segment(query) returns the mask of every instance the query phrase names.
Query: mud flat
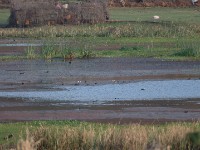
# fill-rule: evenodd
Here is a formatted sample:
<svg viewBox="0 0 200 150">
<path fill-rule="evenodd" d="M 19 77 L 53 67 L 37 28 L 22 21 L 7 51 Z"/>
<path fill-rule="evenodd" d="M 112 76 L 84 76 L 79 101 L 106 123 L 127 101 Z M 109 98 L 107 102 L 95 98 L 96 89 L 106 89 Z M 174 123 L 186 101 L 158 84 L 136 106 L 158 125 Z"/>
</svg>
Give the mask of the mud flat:
<svg viewBox="0 0 200 150">
<path fill-rule="evenodd" d="M 74 59 L 71 63 L 62 61 L 57 59 L 50 62 L 39 60 L 8 61 L 4 62 L 0 62 L 0 112 L 0 122 L 8 121 L 31 120 L 49 120 L 53 119 L 58 120 L 74 119 L 79 120 L 122 123 L 140 122 L 145 123 L 173 121 L 195 121 L 200 119 L 200 61 L 168 61 L 150 58 L 98 58 L 94 59 Z"/>
</svg>

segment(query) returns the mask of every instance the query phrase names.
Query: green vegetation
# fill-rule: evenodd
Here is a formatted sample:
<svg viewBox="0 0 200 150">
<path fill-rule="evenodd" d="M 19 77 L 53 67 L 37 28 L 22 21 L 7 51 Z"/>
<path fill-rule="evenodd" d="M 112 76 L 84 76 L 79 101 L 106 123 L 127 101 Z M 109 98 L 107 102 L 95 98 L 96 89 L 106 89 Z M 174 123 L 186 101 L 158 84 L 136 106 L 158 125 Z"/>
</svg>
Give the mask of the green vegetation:
<svg viewBox="0 0 200 150">
<path fill-rule="evenodd" d="M 200 19 L 199 10 L 200 10 L 198 7 L 194 8 L 195 7 L 187 8 L 180 8 L 160 7 L 143 7 L 139 8 L 111 8 L 110 11 L 111 16 L 111 20 L 116 20 L 135 21 L 154 21 L 153 18 L 154 15 L 156 15 L 160 16 L 159 22 L 163 21 L 168 22 L 195 23 L 200 23 Z"/>
<path fill-rule="evenodd" d="M 7 25 L 8 23 L 8 19 L 10 14 L 8 9 L 0 9 L 0 27 L 3 27 Z"/>
<path fill-rule="evenodd" d="M 104 124 L 90 123 L 75 121 L 34 121 L 32 122 L 16 123 L 12 123 L 0 124 L 0 148 L 4 149 L 9 148 L 14 148 L 18 146 L 18 149 L 25 147 L 31 149 L 35 148 L 40 149 L 105 149 L 135 149 L 140 150 L 148 148 L 148 149 L 152 148 L 153 149 L 157 148 L 164 149 L 200 149 L 200 142 L 199 144 L 200 137 L 200 122 L 192 123 L 173 123 L 161 125 L 141 125 L 137 124 L 129 125 L 118 125 Z"/>
<path fill-rule="evenodd" d="M 27 41 L 27 43 L 35 43 L 35 39 L 40 39 L 43 45 L 40 47 L 28 46 L 25 55 L 21 56 L 1 56 L 0 60 L 15 59 L 34 59 L 38 58 L 51 59 L 57 57 L 70 60 L 75 57 L 80 58 L 103 57 L 152 57 L 168 59 L 179 59 L 183 60 L 190 59 L 200 60 L 200 22 L 198 8 L 110 8 L 111 20 L 125 20 L 134 22 L 116 22 L 93 25 L 67 26 L 47 26 L 28 28 L 0 28 L 0 38 L 21 38 Z M 33 148 L 44 149 L 140 149 L 153 148 L 157 147 L 161 149 L 200 149 L 200 123 L 178 123 L 162 125 L 122 125 L 124 126 L 112 125 L 96 124 L 74 121 L 33 121 L 35 122 L 0 124 L 0 149 L 18 148 L 19 149 L 24 146 L 29 149 Z M 9 10 L 0 10 L 0 26 L 6 26 L 9 14 Z M 161 19 L 156 21 L 151 18 L 155 15 L 159 15 Z M 29 130 L 26 132 L 26 127 Z"/>
<path fill-rule="evenodd" d="M 56 40 L 52 41 L 48 39 L 43 46 L 41 46 L 40 51 L 35 49 L 37 47 L 29 46 L 26 51 L 26 57 L 31 59 L 35 58 L 39 58 L 50 59 L 59 57 L 65 59 L 81 58 L 102 57 L 151 57 L 173 59 L 193 59 L 200 60 L 200 44 L 197 38 L 192 40 L 185 38 L 187 39 L 170 39 L 170 40 L 162 38 L 101 38 L 103 37 L 95 38 L 85 37 L 87 38 L 68 38 L 68 40 L 61 38 L 57 42 Z M 25 57 L 20 58 L 26 58 Z"/>
<path fill-rule="evenodd" d="M 132 22 L 116 22 L 101 24 L 91 25 L 67 26 L 46 26 L 30 28 L 0 28 L 0 38 L 18 38 L 35 39 L 40 39 L 44 42 L 40 52 L 34 52 L 36 51 L 34 47 L 28 47 L 27 49 L 26 56 L 20 56 L 20 58 L 41 58 L 50 59 L 56 57 L 68 58 L 77 57 L 81 58 L 100 57 L 152 57 L 172 59 L 200 59 L 200 42 L 199 40 L 200 36 L 199 13 L 198 8 L 166 8 L 157 7 L 153 8 L 110 8 L 111 20 L 123 20 L 134 21 Z M 8 10 L 0 10 L 0 20 L 5 20 L 5 13 L 9 15 Z M 152 20 L 152 16 L 159 15 L 161 19 L 156 21 Z M 1 60 L 5 60 L 6 56 L 0 58 Z"/>
<path fill-rule="evenodd" d="M 36 58 L 36 48 L 31 45 L 31 46 L 27 48 L 26 53 L 27 60 L 28 59 L 32 59 Z"/>
</svg>

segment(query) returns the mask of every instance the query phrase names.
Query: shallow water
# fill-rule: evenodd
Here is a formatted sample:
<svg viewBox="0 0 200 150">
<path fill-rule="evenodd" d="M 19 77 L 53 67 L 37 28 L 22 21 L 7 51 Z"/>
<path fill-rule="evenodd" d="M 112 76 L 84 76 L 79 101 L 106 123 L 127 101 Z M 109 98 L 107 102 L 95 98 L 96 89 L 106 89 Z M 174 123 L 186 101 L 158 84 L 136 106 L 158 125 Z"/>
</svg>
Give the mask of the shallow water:
<svg viewBox="0 0 200 150">
<path fill-rule="evenodd" d="M 200 80 L 166 80 L 162 81 L 144 81 L 132 83 L 124 84 L 111 84 L 101 85 L 85 86 L 81 85 L 77 86 L 60 86 L 52 87 L 51 91 L 45 90 L 32 91 L 6 92 L 0 92 L 0 97 L 15 97 L 32 99 L 39 100 L 48 100 L 67 101 L 71 101 L 94 102 L 99 102 L 99 103 L 107 101 L 120 100 L 159 100 L 168 99 L 168 100 L 192 98 L 200 98 Z"/>
<path fill-rule="evenodd" d="M 42 46 L 42 44 L 38 44 L 28 43 L 17 43 L 13 44 L 0 44 L 0 47 L 14 47 L 12 48 L 18 47 L 22 47 L 35 46 Z"/>
</svg>

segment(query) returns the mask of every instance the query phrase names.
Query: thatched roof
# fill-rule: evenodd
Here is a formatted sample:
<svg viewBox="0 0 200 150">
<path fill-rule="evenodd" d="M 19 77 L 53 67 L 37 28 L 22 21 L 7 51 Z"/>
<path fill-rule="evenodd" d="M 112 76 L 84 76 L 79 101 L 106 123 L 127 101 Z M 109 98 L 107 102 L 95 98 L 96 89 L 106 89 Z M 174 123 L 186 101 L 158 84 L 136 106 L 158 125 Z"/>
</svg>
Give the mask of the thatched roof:
<svg viewBox="0 0 200 150">
<path fill-rule="evenodd" d="M 50 20 L 56 22 L 57 17 L 57 13 L 55 9 L 55 0 L 12 0 L 11 3 L 11 9 L 10 24 L 13 25 L 20 26 L 39 25 L 48 24 Z"/>
<path fill-rule="evenodd" d="M 76 18 L 76 24 L 77 22 L 82 23 L 99 23 L 104 22 L 109 19 L 108 6 L 107 0 L 85 0 L 85 2 L 75 3 L 69 3 L 69 6 L 68 11 L 69 11 L 73 14 L 75 14 Z"/>
<path fill-rule="evenodd" d="M 95 0 L 91 0 L 91 2 L 86 2 L 70 3 L 69 2 L 68 7 L 64 6 L 60 3 L 55 1 L 56 0 L 12 0 L 11 3 L 11 9 L 10 24 L 13 25 L 22 27 L 27 26 L 31 26 L 49 24 L 57 24 L 55 23 L 63 24 L 68 23 L 66 24 L 94 23 L 104 22 L 108 17 L 107 4 L 101 1 L 105 1 L 103 0 L 97 1 Z"/>
</svg>

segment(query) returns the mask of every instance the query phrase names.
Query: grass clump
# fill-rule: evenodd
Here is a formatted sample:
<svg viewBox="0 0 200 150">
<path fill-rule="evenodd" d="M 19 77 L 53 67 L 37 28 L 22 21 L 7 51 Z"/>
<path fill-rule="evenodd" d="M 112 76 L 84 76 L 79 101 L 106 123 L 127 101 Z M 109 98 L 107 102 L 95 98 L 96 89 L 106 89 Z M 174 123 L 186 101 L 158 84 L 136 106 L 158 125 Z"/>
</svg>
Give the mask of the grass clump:
<svg viewBox="0 0 200 150">
<path fill-rule="evenodd" d="M 56 54 L 55 47 L 53 44 L 44 44 L 42 48 L 42 56 L 46 59 L 52 59 L 55 55 Z"/>
<path fill-rule="evenodd" d="M 178 51 L 174 53 L 174 56 L 187 57 L 198 57 L 196 58 L 200 57 L 200 42 L 198 41 L 185 40 L 179 39 L 177 42 L 177 47 Z"/>
<path fill-rule="evenodd" d="M 60 58 L 71 60 L 75 58 L 92 58 L 96 56 L 95 52 L 94 51 L 93 43 L 92 43 L 89 41 L 84 41 L 73 39 L 66 41 L 65 39 L 61 39 L 61 41 L 45 40 L 45 41 L 39 49 L 41 49 L 36 52 L 36 46 L 28 46 L 25 52 L 26 52 L 26 58 L 28 59 L 41 58 L 48 59 L 52 59 L 56 57 Z"/>
<path fill-rule="evenodd" d="M 62 58 L 67 59 L 73 59 L 75 56 L 75 51 L 73 51 L 74 49 L 70 44 L 66 43 L 62 44 L 64 43 L 60 43 L 59 48 L 59 52 Z"/>
<path fill-rule="evenodd" d="M 80 52 L 80 58 L 92 58 L 96 56 L 97 55 L 93 52 L 95 51 L 85 49 L 81 49 Z"/>
<path fill-rule="evenodd" d="M 33 59 L 37 58 L 36 49 L 36 47 L 34 47 L 31 45 L 32 46 L 28 46 L 28 48 L 26 50 L 26 55 L 27 59 Z"/>
<path fill-rule="evenodd" d="M 194 57 L 198 56 L 198 54 L 196 50 L 192 48 L 186 48 L 188 49 L 183 49 L 179 51 L 174 54 L 176 56 L 181 56 L 184 57 L 182 56 L 189 57 Z"/>
<path fill-rule="evenodd" d="M 188 133 L 186 137 L 186 141 L 188 141 L 188 149 L 189 149 L 193 150 L 194 148 L 194 150 L 199 149 L 200 149 L 200 132 L 191 132 L 193 133 Z"/>
</svg>

